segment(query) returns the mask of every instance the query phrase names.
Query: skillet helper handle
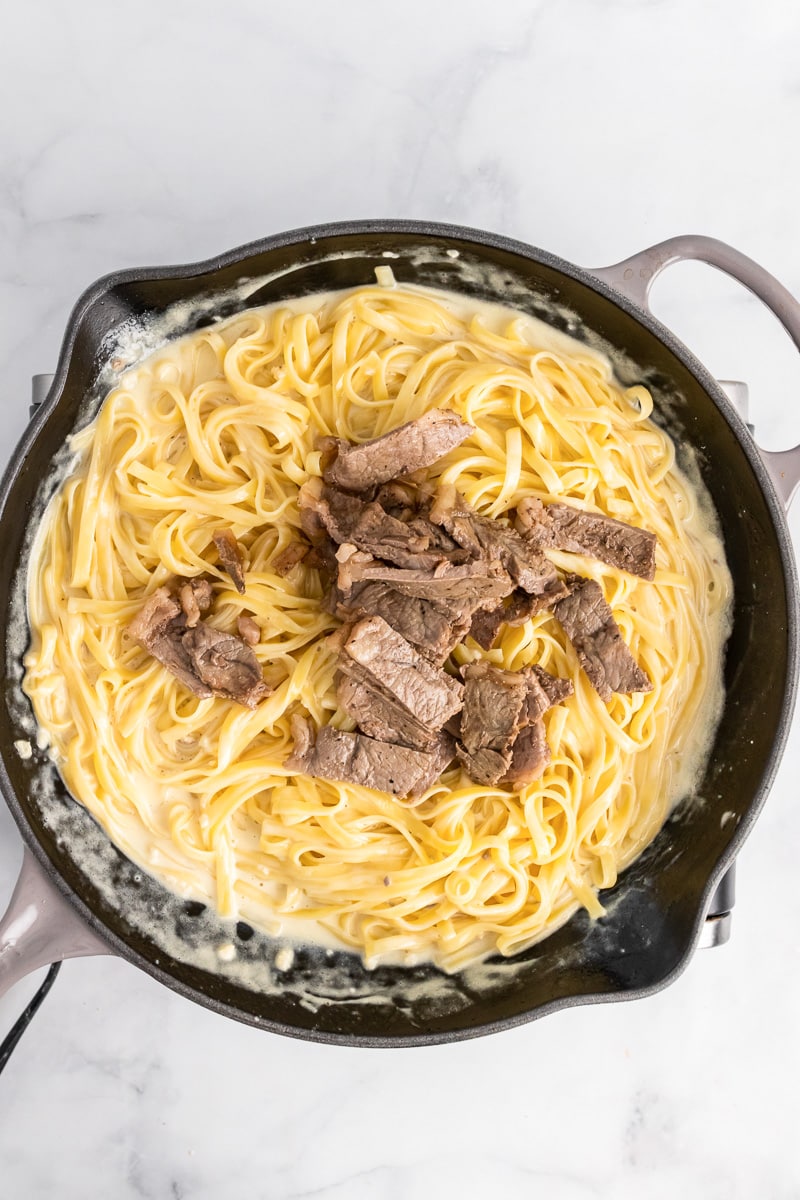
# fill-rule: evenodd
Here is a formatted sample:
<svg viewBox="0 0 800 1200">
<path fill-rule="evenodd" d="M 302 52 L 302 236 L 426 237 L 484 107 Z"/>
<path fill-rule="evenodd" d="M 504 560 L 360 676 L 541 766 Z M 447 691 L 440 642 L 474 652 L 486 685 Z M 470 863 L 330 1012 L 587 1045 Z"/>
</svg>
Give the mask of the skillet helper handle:
<svg viewBox="0 0 800 1200">
<path fill-rule="evenodd" d="M 693 260 L 708 264 L 735 279 L 760 299 L 775 315 L 800 352 L 800 302 L 773 276 L 756 262 L 726 243 L 703 235 L 684 235 L 668 239 L 609 267 L 590 269 L 590 273 L 650 313 L 649 295 L 653 282 L 666 267 L 680 261 Z M 788 509 L 800 483 L 800 444 L 788 450 L 775 452 L 758 449 L 778 494 Z"/>
<path fill-rule="evenodd" d="M 800 304 L 782 284 L 756 262 L 722 241 L 701 235 L 683 235 L 661 242 L 611 266 L 591 270 L 592 274 L 649 313 L 649 294 L 655 280 L 662 271 L 676 262 L 694 260 L 708 264 L 737 280 L 772 310 L 800 352 Z M 724 944 L 730 937 L 731 913 L 735 900 L 735 863 L 722 878 L 711 899 L 700 943 L 704 948 Z M 791 449 L 779 452 L 759 451 L 778 494 L 788 509 L 800 482 L 800 444 Z"/>
<path fill-rule="evenodd" d="M 21 871 L 6 913 L 0 920 L 0 997 L 24 977 L 40 967 L 69 958 L 112 953 L 110 949 L 92 930 L 56 889 L 32 854 L 25 848 Z"/>
</svg>

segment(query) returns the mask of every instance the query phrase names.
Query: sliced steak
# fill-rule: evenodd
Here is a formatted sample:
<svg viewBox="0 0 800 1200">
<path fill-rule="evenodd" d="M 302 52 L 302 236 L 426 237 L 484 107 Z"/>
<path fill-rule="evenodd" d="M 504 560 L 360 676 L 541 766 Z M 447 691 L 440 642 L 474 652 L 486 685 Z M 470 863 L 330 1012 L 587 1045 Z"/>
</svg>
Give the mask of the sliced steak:
<svg viewBox="0 0 800 1200">
<path fill-rule="evenodd" d="M 557 570 L 533 543 L 527 541 L 509 525 L 498 519 L 489 518 L 478 514 L 452 485 L 443 485 L 438 489 L 430 513 L 431 522 L 442 525 L 456 542 L 470 552 L 474 558 L 499 561 L 517 585 L 525 591 L 536 596 L 557 597 L 564 594 Z M 544 607 L 554 602 L 551 598 Z"/>
<path fill-rule="evenodd" d="M 652 582 L 655 575 L 655 552 L 658 538 L 650 532 L 601 514 L 589 513 L 571 505 L 556 503 L 546 505 L 534 498 L 526 498 L 517 507 L 516 528 L 533 544 L 591 557 Z"/>
<path fill-rule="evenodd" d="M 519 787 L 539 779 L 552 756 L 546 738 L 544 723 L 538 719 L 520 730 L 514 743 L 510 764 L 501 782 L 510 784 L 515 787 Z"/>
<path fill-rule="evenodd" d="M 481 661 L 468 665 L 463 672 L 465 681 L 464 704 L 461 716 L 461 741 L 457 748 L 458 757 L 472 778 L 483 784 L 511 783 L 516 786 L 532 781 L 540 776 L 551 758 L 541 717 L 552 705 L 566 698 L 572 691 L 572 682 L 552 676 L 536 665 L 518 672 L 505 671 Z"/>
<path fill-rule="evenodd" d="M 456 744 L 455 739 L 447 730 L 441 730 L 436 744 L 429 754 L 430 764 L 424 771 L 410 793 L 412 797 L 420 796 L 436 783 L 445 770 L 449 767 L 456 755 Z"/>
<path fill-rule="evenodd" d="M 390 695 L 421 725 L 431 732 L 438 732 L 452 715 L 461 709 L 463 700 L 462 684 L 431 664 L 380 617 L 368 617 L 356 622 L 345 641 L 340 661 L 343 670 L 347 669 L 348 658 L 363 668 L 362 679 L 367 679 L 372 687 Z"/>
<path fill-rule="evenodd" d="M 386 583 L 405 595 L 440 601 L 464 600 L 473 603 L 474 608 L 492 603 L 511 593 L 514 588 L 513 580 L 498 562 L 471 562 L 460 565 L 444 564 L 432 572 L 395 568 L 376 561 L 356 561 L 350 559 L 344 579 L 340 568 L 339 585 L 347 602 L 350 588 L 355 584 L 368 581 Z"/>
<path fill-rule="evenodd" d="M 410 481 L 396 479 L 382 485 L 376 490 L 375 499 L 387 513 L 399 520 L 409 522 L 418 514 L 420 506 L 420 492 L 416 485 Z"/>
<path fill-rule="evenodd" d="M 149 650 L 153 641 L 165 631 L 168 625 L 181 615 L 182 610 L 179 601 L 172 595 L 167 587 L 162 586 L 152 593 L 136 616 L 129 624 L 128 631 L 131 637 L 144 648 Z"/>
<path fill-rule="evenodd" d="M 210 698 L 213 694 L 212 687 L 199 676 L 189 653 L 183 644 L 183 638 L 186 633 L 186 618 L 179 602 L 166 587 L 161 587 L 152 594 L 129 626 L 128 631 L 131 637 L 174 675 L 186 688 L 201 698 Z"/>
<path fill-rule="evenodd" d="M 366 582 L 353 585 L 346 602 L 338 592 L 335 614 L 344 620 L 363 615 L 380 616 L 432 663 L 441 665 L 459 642 L 463 640 L 471 618 L 472 606 L 465 602 L 439 602 L 405 594 L 384 582 Z"/>
<path fill-rule="evenodd" d="M 604 701 L 609 701 L 614 693 L 649 692 L 653 687 L 652 682 L 635 661 L 623 639 L 600 587 L 596 582 L 576 575 L 569 575 L 566 581 L 570 589 L 570 595 L 555 606 L 555 614 L 575 649 L 580 662 L 590 681 Z"/>
<path fill-rule="evenodd" d="M 218 551 L 220 563 L 229 575 L 237 591 L 242 595 L 245 590 L 244 559 L 241 548 L 233 533 L 230 529 L 225 528 L 214 532 L 213 539 Z"/>
<path fill-rule="evenodd" d="M 352 783 L 398 796 L 419 795 L 438 777 L 452 758 L 452 750 L 448 749 L 445 736 L 432 754 L 369 738 L 359 733 L 342 732 L 328 725 L 321 728 L 315 738 L 309 723 L 298 717 L 292 717 L 292 730 L 295 741 L 294 751 L 285 764 L 288 770 L 334 781 Z"/>
<path fill-rule="evenodd" d="M 486 785 L 493 786 L 502 781 L 510 768 L 514 750 L 509 746 L 503 753 L 483 746 L 472 753 L 468 753 L 460 742 L 456 742 L 456 755 L 467 773 L 474 782 Z"/>
<path fill-rule="evenodd" d="M 188 629 L 183 635 L 182 644 L 189 656 L 196 675 L 217 695 L 234 700 L 250 708 L 255 708 L 259 701 L 270 694 L 270 689 L 263 679 L 260 665 L 251 647 L 239 638 L 201 623 L 194 628 Z"/>
<path fill-rule="evenodd" d="M 521 673 L 525 679 L 528 687 L 525 709 L 525 716 L 527 723 L 533 723 L 541 718 L 553 705 L 563 702 L 574 690 L 571 680 L 552 676 L 537 665 L 523 669 Z"/>
<path fill-rule="evenodd" d="M 531 595 L 523 590 L 518 588 L 508 597 L 492 608 L 479 610 L 473 617 L 468 633 L 483 649 L 488 650 L 493 646 L 503 625 L 520 626 L 545 607 L 550 607 L 549 603 L 543 604 L 543 597 Z M 566 591 L 560 585 L 556 599 L 564 595 Z"/>
<path fill-rule="evenodd" d="M 433 410 L 377 439 L 354 445 L 338 439 L 331 439 L 324 449 L 323 474 L 325 481 L 350 491 L 367 491 L 376 486 L 430 465 L 457 446 L 474 431 L 472 426 L 461 420 L 455 412 L 443 409 Z"/>
<path fill-rule="evenodd" d="M 521 673 L 503 670 L 482 660 L 470 664 L 463 669 L 464 685 L 464 700 L 461 723 L 461 739 L 466 750 L 471 753 L 482 747 L 504 751 L 511 742 L 524 719 L 524 709 L 528 687 L 527 681 Z"/>
<path fill-rule="evenodd" d="M 529 682 L 521 673 L 502 670 L 480 660 L 464 668 L 464 701 L 461 723 L 461 743 L 457 748 L 457 754 L 471 778 L 477 782 L 492 785 L 501 781 L 511 766 L 514 743 L 520 728 L 527 718 L 525 713 Z"/>
<path fill-rule="evenodd" d="M 408 524 L 386 512 L 377 501 L 369 502 L 314 480 L 301 487 L 298 502 L 304 524 L 309 529 L 324 529 L 336 544 L 352 544 L 359 550 L 402 567 L 432 571 L 443 561 L 464 562 L 468 560 L 469 554 L 448 537 L 443 544 L 438 528 L 418 518 Z"/>
<path fill-rule="evenodd" d="M 539 689 L 543 692 L 547 702 L 537 715 L 541 715 L 549 708 L 564 701 L 575 691 L 571 679 L 554 676 L 538 665 L 534 665 L 524 671 L 528 677 L 530 688 L 531 678 L 536 679 Z M 529 712 L 531 707 L 529 698 Z"/>
<path fill-rule="evenodd" d="M 340 661 L 340 671 L 337 683 L 337 699 L 341 708 L 353 719 L 364 734 L 375 739 L 404 745 L 417 749 L 430 750 L 437 742 L 439 735 L 438 730 L 432 730 L 423 723 L 391 693 L 376 685 L 373 675 L 344 654 Z"/>
</svg>

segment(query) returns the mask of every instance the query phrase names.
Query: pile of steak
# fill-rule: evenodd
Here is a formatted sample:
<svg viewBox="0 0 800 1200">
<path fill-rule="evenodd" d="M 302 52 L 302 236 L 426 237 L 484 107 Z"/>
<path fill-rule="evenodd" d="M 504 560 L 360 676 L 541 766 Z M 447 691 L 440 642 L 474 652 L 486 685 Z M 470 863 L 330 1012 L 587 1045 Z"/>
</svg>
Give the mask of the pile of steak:
<svg viewBox="0 0 800 1200">
<path fill-rule="evenodd" d="M 252 617 L 241 615 L 238 620 L 239 636 L 226 633 L 201 620 L 212 607 L 214 592 L 212 582 L 204 577 L 177 581 L 173 588 L 159 587 L 147 600 L 128 628 L 128 635 L 165 667 L 190 691 L 201 698 L 216 696 L 234 700 L 252 709 L 272 691 L 263 678 L 261 667 L 252 648 L 260 640 L 261 630 Z M 221 530 L 212 535 L 223 565 L 230 575 L 238 591 L 244 592 L 243 556 L 231 530 Z"/>
<path fill-rule="evenodd" d="M 496 668 L 483 660 L 464 667 L 465 692 L 459 743 L 456 749 L 459 760 L 474 781 L 489 785 L 508 783 L 518 787 L 538 779 L 550 759 L 542 716 L 554 704 L 562 702 L 574 691 L 571 681 L 553 676 L 536 666 L 513 672 Z"/>
<path fill-rule="evenodd" d="M 539 778 L 550 757 L 542 716 L 572 693 L 572 684 L 535 666 L 514 673 L 477 660 L 463 669 L 463 682 L 443 668 L 454 648 L 468 637 L 490 650 L 503 625 L 520 625 L 539 612 L 552 611 L 566 633 L 590 682 L 606 702 L 614 692 L 651 691 L 652 683 L 631 654 L 596 581 L 561 573 L 544 552 L 550 548 L 588 555 L 649 580 L 654 578 L 656 538 L 642 529 L 565 504 L 523 499 L 512 518 L 492 519 L 477 513 L 451 484 L 432 485 L 425 470 L 475 431 L 450 410 L 434 410 L 382 437 L 356 446 L 330 437 L 322 445 L 322 479 L 312 479 L 299 490 L 299 511 L 304 538 L 285 547 L 271 566 L 286 575 L 302 561 L 319 569 L 327 583 L 326 607 L 344 623 L 333 636 L 338 652 L 337 699 L 358 729 L 351 733 L 326 726 L 317 731 L 300 716 L 293 720 L 294 750 L 286 765 L 291 770 L 333 780 L 353 782 L 412 799 L 424 793 L 456 758 L 478 784 L 520 786 Z M 252 647 L 260 641 L 260 629 L 250 616 L 239 617 L 237 637 L 203 621 L 213 602 L 213 587 L 208 579 L 191 579 L 155 591 L 128 628 L 131 636 L 198 697 L 226 697 L 252 708 L 271 692 Z M 220 564 L 241 594 L 245 591 L 245 557 L 231 529 L 219 529 L 212 535 Z"/>
<path fill-rule="evenodd" d="M 524 500 L 510 519 L 491 519 L 476 512 L 452 485 L 433 486 L 423 471 L 474 431 L 453 412 L 438 409 L 375 440 L 355 446 L 333 438 L 323 443 L 322 476 L 303 485 L 299 497 L 301 526 L 307 540 L 282 555 L 291 564 L 303 560 L 319 567 L 327 583 L 326 607 L 345 623 L 333 636 L 338 650 L 337 699 L 358 727 L 352 734 L 327 726 L 317 731 L 300 717 L 295 724 L 295 747 L 287 768 L 330 780 L 358 783 L 401 796 L 419 797 L 456 758 L 479 784 L 520 786 L 539 778 L 550 757 L 542 716 L 551 705 L 563 702 L 574 691 L 569 680 L 556 678 L 537 666 L 510 673 L 478 660 L 463 669 L 463 683 L 442 668 L 454 648 L 468 636 L 489 650 L 504 624 L 520 625 L 539 612 L 551 610 L 564 628 L 591 683 L 605 701 L 615 692 L 650 691 L 653 684 L 632 657 L 596 582 L 559 571 L 544 552 L 554 548 L 591 556 L 646 579 L 654 578 L 656 537 L 633 526 L 567 505 Z"/>
</svg>

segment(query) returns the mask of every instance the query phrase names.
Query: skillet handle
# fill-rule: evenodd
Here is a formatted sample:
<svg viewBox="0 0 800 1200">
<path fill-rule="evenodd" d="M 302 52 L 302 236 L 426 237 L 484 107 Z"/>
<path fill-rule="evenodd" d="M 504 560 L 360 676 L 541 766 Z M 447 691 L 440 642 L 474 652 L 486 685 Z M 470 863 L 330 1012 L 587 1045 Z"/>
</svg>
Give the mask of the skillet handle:
<svg viewBox="0 0 800 1200">
<path fill-rule="evenodd" d="M 0 998 L 21 978 L 42 966 L 69 958 L 113 953 L 108 946 L 93 932 L 56 889 L 32 854 L 25 848 L 21 871 L 7 911 L 0 921 Z"/>
<path fill-rule="evenodd" d="M 650 313 L 649 295 L 653 282 L 665 268 L 679 261 L 696 260 L 715 267 L 738 281 L 767 305 L 782 325 L 800 352 L 800 304 L 778 280 L 753 260 L 724 242 L 701 235 L 684 235 L 665 240 L 611 266 L 589 270 L 592 274 Z M 758 449 L 779 495 L 788 509 L 800 482 L 800 444 L 790 449 L 777 452 Z"/>
</svg>

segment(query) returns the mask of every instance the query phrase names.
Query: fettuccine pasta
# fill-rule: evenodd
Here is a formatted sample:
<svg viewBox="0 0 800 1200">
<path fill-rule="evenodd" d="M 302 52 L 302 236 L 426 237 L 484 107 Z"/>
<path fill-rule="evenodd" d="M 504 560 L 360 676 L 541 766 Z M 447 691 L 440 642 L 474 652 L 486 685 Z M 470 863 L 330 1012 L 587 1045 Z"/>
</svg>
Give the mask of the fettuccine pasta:
<svg viewBox="0 0 800 1200">
<path fill-rule="evenodd" d="M 58 489 L 41 527 L 31 562 L 25 687 L 67 786 L 124 852 L 175 891 L 275 934 L 347 945 L 371 963 L 431 959 L 451 971 L 492 951 L 511 956 L 554 930 L 578 908 L 602 915 L 599 895 L 657 834 L 673 804 L 694 785 L 721 710 L 722 658 L 732 591 L 722 545 L 698 490 L 677 467 L 672 440 L 651 420 L 652 399 L 644 387 L 620 388 L 605 357 L 523 315 L 421 288 L 375 286 L 256 309 L 174 342 L 124 375 L 91 424 L 73 438 L 81 463 Z M 468 640 L 454 651 L 451 669 L 482 656 L 511 671 L 533 663 L 574 682 L 574 695 L 544 716 L 552 758 L 540 780 L 519 789 L 478 786 L 455 764 L 419 801 L 293 774 L 284 765 L 291 749 L 290 718 L 295 712 L 349 730 L 354 725 L 336 705 L 335 656 L 325 638 L 339 623 L 323 609 L 320 575 L 302 562 L 283 578 L 271 565 L 299 533 L 298 489 L 321 469 L 317 440 L 325 434 L 363 442 L 435 408 L 447 406 L 473 425 L 476 431 L 433 470 L 483 514 L 500 517 L 527 496 L 569 501 L 651 530 L 658 538 L 656 578 L 649 583 L 596 561 L 549 550 L 555 565 L 597 579 L 631 652 L 655 685 L 651 693 L 598 698 L 552 612 L 505 630 L 489 653 Z M 212 623 L 235 634 L 239 615 L 251 615 L 263 632 L 256 653 L 272 692 L 252 710 L 222 698 L 199 699 L 128 637 L 126 627 L 157 587 L 204 573 L 218 583 Z M 246 592 L 240 596 L 218 564 L 211 534 L 230 527 L 249 558 Z"/>
</svg>

